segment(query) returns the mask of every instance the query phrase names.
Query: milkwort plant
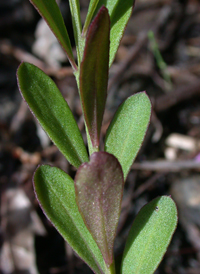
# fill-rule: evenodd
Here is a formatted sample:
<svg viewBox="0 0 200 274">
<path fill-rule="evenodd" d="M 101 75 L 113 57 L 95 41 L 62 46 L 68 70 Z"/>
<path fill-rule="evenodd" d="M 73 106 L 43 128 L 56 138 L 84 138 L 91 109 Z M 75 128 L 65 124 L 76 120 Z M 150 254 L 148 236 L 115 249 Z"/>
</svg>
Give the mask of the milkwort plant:
<svg viewBox="0 0 200 274">
<path fill-rule="evenodd" d="M 33 177 L 35 193 L 42 209 L 47 217 L 79 256 L 85 261 L 94 272 L 100 274 L 130 273 L 149 274 L 154 272 L 162 258 L 171 239 L 177 223 L 177 214 L 176 207 L 172 199 L 167 196 L 158 197 L 143 207 L 136 217 L 128 236 L 120 267 L 116 270 L 113 249 L 120 212 L 124 183 L 143 140 L 149 122 L 151 110 L 150 102 L 145 92 L 138 93 L 126 99 L 117 110 L 106 133 L 103 152 L 99 150 L 100 135 L 107 94 L 108 72 L 113 61 L 125 28 L 133 8 L 133 0 L 91 0 L 83 29 L 81 25 L 79 0 L 69 0 L 77 54 L 77 64 L 74 58 L 68 34 L 61 14 L 55 0 L 30 0 L 40 14 L 44 18 L 66 53 L 75 75 L 79 92 L 86 129 L 89 155 L 87 151 L 77 124 L 69 107 L 52 79 L 34 65 L 23 62 L 19 67 L 17 73 L 19 88 L 24 99 L 39 122 L 50 138 L 66 158 L 77 170 L 74 181 L 68 174 L 58 168 L 47 165 L 42 165 L 37 168 Z"/>
</svg>

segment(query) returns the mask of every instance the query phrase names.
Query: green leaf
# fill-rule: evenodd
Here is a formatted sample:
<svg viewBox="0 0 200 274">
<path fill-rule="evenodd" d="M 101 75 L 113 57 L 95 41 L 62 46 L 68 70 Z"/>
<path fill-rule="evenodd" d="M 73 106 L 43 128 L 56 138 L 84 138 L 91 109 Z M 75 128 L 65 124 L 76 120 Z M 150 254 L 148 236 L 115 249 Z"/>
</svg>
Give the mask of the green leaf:
<svg viewBox="0 0 200 274">
<path fill-rule="evenodd" d="M 104 264 L 103 258 L 100 251 L 88 230 L 86 227 L 80 214 L 76 203 L 75 196 L 74 183 L 70 176 L 60 169 L 55 167 L 51 167 L 47 165 L 39 166 L 34 175 L 34 185 L 37 198 L 48 219 L 53 223 L 56 228 L 63 237 L 71 246 L 78 255 L 92 268 L 94 272 L 100 274 L 104 273 Z"/>
<path fill-rule="evenodd" d="M 96 152 L 91 155 L 90 163 L 85 163 L 79 167 L 75 177 L 75 186 L 76 198 L 79 209 L 85 223 L 100 249 L 104 259 L 108 267 L 113 263 L 113 249 L 115 236 L 120 213 L 124 182 L 122 170 L 118 160 L 112 155 L 105 152 Z"/>
<path fill-rule="evenodd" d="M 99 0 L 99 1 L 98 5 L 96 9 L 96 13 L 103 4 L 108 10 L 110 15 L 111 24 L 110 41 L 110 58 L 109 63 L 110 67 L 113 62 L 122 37 L 126 26 L 131 15 L 134 3 L 134 0 Z"/>
<path fill-rule="evenodd" d="M 77 66 L 74 59 L 68 34 L 67 30 L 65 26 L 64 21 L 58 6 L 55 0 L 30 0 L 30 1 L 35 7 L 40 14 L 45 20 L 58 40 L 61 45 L 65 51 L 72 66 L 75 70 L 77 70 Z"/>
<path fill-rule="evenodd" d="M 87 31 L 88 27 L 91 21 L 96 8 L 99 1 L 100 0 L 90 0 L 90 2 L 86 18 L 83 30 L 83 36 Z"/>
<path fill-rule="evenodd" d="M 143 207 L 138 214 L 133 224 L 128 237 L 123 257 L 122 264 L 122 274 L 153 274 L 161 260 L 171 240 L 173 234 L 177 225 L 177 211 L 176 206 L 174 202 L 170 197 L 166 196 L 162 196 L 155 199 Z"/>
<path fill-rule="evenodd" d="M 84 116 L 93 147 L 98 148 L 99 144 L 100 132 L 104 111 L 107 94 L 108 72 L 109 52 L 109 25 L 110 25 L 108 12 L 106 8 L 102 7 L 93 21 L 89 29 L 87 34 L 86 41 L 83 58 L 80 68 L 80 93 L 83 109 Z"/>
<path fill-rule="evenodd" d="M 19 66 L 17 74 L 19 87 L 23 97 L 28 104 L 32 112 L 33 112 L 43 128 L 47 133 L 51 139 L 71 164 L 77 167 L 82 163 L 88 161 L 88 155 L 80 132 L 76 122 L 70 109 L 67 103 L 51 78 L 45 74 L 42 70 L 31 64 L 27 63 L 23 63 Z"/>
<path fill-rule="evenodd" d="M 105 139 L 105 151 L 106 151 L 114 155 L 119 161 L 121 165 L 124 174 L 124 178 L 126 178 L 132 164 L 140 148 L 146 132 L 150 117 L 151 109 L 151 105 L 148 97 L 145 92 L 141 92 L 129 97 L 118 109 L 107 131 Z"/>
</svg>

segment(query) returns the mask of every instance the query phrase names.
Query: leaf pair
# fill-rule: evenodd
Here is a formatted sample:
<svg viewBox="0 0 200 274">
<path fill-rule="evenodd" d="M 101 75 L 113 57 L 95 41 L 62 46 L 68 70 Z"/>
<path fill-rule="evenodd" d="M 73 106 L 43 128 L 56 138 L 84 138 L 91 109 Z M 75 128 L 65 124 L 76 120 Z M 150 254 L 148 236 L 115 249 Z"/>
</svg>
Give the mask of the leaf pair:
<svg viewBox="0 0 200 274">
<path fill-rule="evenodd" d="M 97 273 L 105 273 L 105 268 L 109 267 L 113 262 L 113 249 L 115 236 L 120 213 L 124 182 L 123 175 L 120 164 L 114 156 L 105 152 L 97 152 L 92 154 L 90 162 L 80 166 L 75 178 L 75 192 L 72 178 L 59 169 L 48 166 L 40 166 L 36 171 L 34 176 L 35 190 L 38 199 L 46 215 L 81 258 Z"/>
<path fill-rule="evenodd" d="M 87 32 L 90 23 L 93 16 L 96 15 L 101 7 L 104 6 L 108 9 L 111 20 L 111 30 L 110 39 L 111 43 L 110 52 L 110 58 L 109 65 L 111 65 L 113 61 L 125 28 L 128 21 L 131 15 L 133 7 L 134 0 L 91 0 L 90 3 L 88 12 L 83 30 L 83 34 Z M 47 23 L 65 51 L 68 57 L 71 64 L 75 71 L 77 70 L 77 66 L 74 59 L 72 52 L 71 45 L 67 31 L 61 14 L 57 4 L 55 0 L 29 0 L 35 7 Z M 79 0 L 70 0 L 70 7 L 72 14 L 73 27 L 79 62 L 80 63 L 82 59 L 82 49 L 84 45 L 83 37 L 81 37 L 81 30 Z"/>
<path fill-rule="evenodd" d="M 95 239 L 94 241 L 84 224 L 76 205 L 73 182 L 69 176 L 57 168 L 52 168 L 48 166 L 42 166 L 38 168 L 34 176 L 35 190 L 42 207 L 49 218 L 58 230 L 74 249 L 96 273 L 104 273 L 101 254 L 99 250 L 96 246 L 97 243 L 103 255 L 106 264 L 109 265 L 113 262 L 113 246 L 120 210 L 124 182 L 122 170 L 120 165 L 115 157 L 105 152 L 94 153 L 91 157 L 90 163 L 80 164 L 88 161 L 88 156 L 79 129 L 68 105 L 57 88 L 54 82 L 40 70 L 31 64 L 26 63 L 22 63 L 18 70 L 18 80 L 20 89 L 24 98 L 44 129 L 52 140 L 69 161 L 75 166 L 79 168 L 76 178 L 77 203 L 87 226 Z M 114 195 L 115 203 L 111 200 Z"/>
<path fill-rule="evenodd" d="M 76 178 L 76 185 L 77 199 L 75 195 L 73 180 L 61 170 L 47 166 L 41 166 L 36 172 L 34 177 L 36 193 L 43 209 L 58 230 L 85 262 L 97 273 L 105 273 L 107 268 L 104 261 L 109 265 L 113 262 L 113 255 L 112 251 L 116 227 L 118 221 L 123 185 L 123 177 L 120 165 L 115 157 L 105 152 L 99 152 L 92 155 L 90 163 L 80 166 Z M 67 104 L 52 80 L 40 70 L 29 64 L 23 62 L 18 71 L 18 81 L 24 97 L 46 131 L 62 152 L 77 167 L 83 162 L 87 162 L 88 158 L 83 141 L 75 121 Z M 170 208 L 174 208 L 174 202 L 169 198 L 163 208 L 155 204 L 146 206 L 147 213 L 143 210 L 134 223 L 130 236 L 127 242 L 127 246 L 122 264 L 123 273 L 152 273 L 152 269 L 156 268 L 167 246 L 175 227 L 176 214 Z M 105 147 L 107 151 L 112 151 L 120 161 L 125 177 L 140 146 L 149 120 L 150 110 L 150 103 L 145 93 L 139 93 L 127 99 L 118 109 L 106 135 Z M 148 251 L 145 256 L 138 255 L 138 246 L 143 246 L 144 250 Z M 157 250 L 157 246 L 161 247 L 155 261 L 154 254 Z M 157 231 L 161 228 L 161 224 L 165 224 L 164 228 L 158 235 Z M 137 266 L 138 272 L 131 268 L 133 264 Z M 93 202 L 97 207 L 93 211 Z M 164 241 L 161 236 L 165 233 Z M 97 226 L 93 226 L 94 219 Z M 156 209 L 156 215 L 152 209 Z M 149 240 L 148 245 L 145 239 Z M 86 226 L 83 221 L 84 217 Z M 172 223 L 167 219 L 171 219 Z"/>
<path fill-rule="evenodd" d="M 72 113 L 67 103 L 64 99 L 53 81 L 42 71 L 33 65 L 26 63 L 22 63 L 18 70 L 18 82 L 22 95 L 28 104 L 33 113 L 49 136 L 63 154 L 71 164 L 78 168 L 83 163 L 88 161 L 88 156 L 82 137 Z M 115 156 L 119 161 L 122 167 L 124 175 L 124 178 L 126 178 L 133 161 L 136 156 L 144 137 L 149 121 L 151 109 L 150 102 L 146 94 L 144 93 L 139 93 L 130 97 L 119 107 L 110 125 L 106 134 L 105 145 L 105 151 Z"/>
<path fill-rule="evenodd" d="M 88 143 L 92 142 L 93 148 L 89 150 L 92 152 L 98 150 L 100 133 L 107 93 L 108 69 L 109 66 L 113 61 L 126 25 L 131 14 L 133 6 L 133 0 L 119 0 L 115 1 L 107 0 L 94 0 L 90 2 L 89 8 L 84 27 L 83 32 L 84 33 L 88 31 L 85 43 L 83 36 L 81 37 L 80 11 L 78 0 L 70 0 L 70 7 L 72 14 L 73 27 L 77 49 L 77 53 L 80 66 L 80 71 L 78 71 L 72 52 L 71 45 L 63 19 L 55 0 L 30 0 L 50 27 L 65 51 L 73 68 L 81 76 L 78 79 L 83 109 L 87 130 L 90 136 Z M 95 14 L 96 16 L 89 29 L 88 28 L 92 18 Z M 82 55 L 83 47 L 85 47 L 83 57 Z M 110 50 L 109 49 L 109 40 L 111 41 Z"/>
<path fill-rule="evenodd" d="M 67 227 L 70 223 L 80 225 L 80 218 L 69 217 L 78 215 L 76 206 L 75 195 L 73 197 L 73 207 L 68 197 L 72 191 L 72 186 L 66 186 L 73 183 L 72 179 L 63 172 L 55 168 L 43 166 L 38 169 L 34 178 L 38 198 L 47 215 L 59 231 L 74 249 L 90 266 L 94 270 L 103 268 L 99 266 L 99 251 L 93 250 L 96 242 L 100 250 L 107 265 L 111 265 L 113 261 L 113 247 L 116 229 L 119 217 L 124 183 L 124 179 L 121 164 L 123 169 L 127 173 L 140 146 L 146 130 L 149 119 L 150 111 L 150 105 L 149 100 L 145 93 L 141 93 L 133 96 L 126 100 L 120 107 L 115 116 L 107 133 L 106 142 L 106 147 L 107 151 L 113 151 L 117 156 L 120 161 L 121 166 L 114 156 L 106 152 L 100 152 L 92 154 L 90 162 L 80 166 L 81 163 L 88 161 L 87 153 L 79 130 L 69 107 L 57 88 L 54 82 L 40 70 L 34 66 L 24 62 L 18 69 L 18 76 L 19 86 L 25 99 L 43 127 L 60 150 L 73 165 L 80 168 L 79 169 L 75 179 L 76 185 L 76 197 L 79 209 L 85 222 L 95 241 L 81 233 L 77 227 L 77 233 L 71 233 L 76 228 L 72 226 Z M 88 251 L 83 243 L 79 246 L 74 239 L 74 235 L 81 238 L 87 242 L 92 242 L 92 247 L 88 246 Z M 138 125 L 137 120 L 140 114 L 140 122 Z M 142 106 L 145 106 L 145 111 L 141 111 Z M 121 143 L 117 143 L 120 139 Z M 88 230 L 84 227 L 84 231 Z"/>
<path fill-rule="evenodd" d="M 115 191 L 121 191 L 123 178 L 118 163 L 114 157 L 104 152 L 101 152 L 100 158 L 96 152 L 92 157 L 91 163 L 82 165 L 75 179 L 77 197 L 75 197 L 75 192 L 73 180 L 64 172 L 58 168 L 47 166 L 40 166 L 36 171 L 34 177 L 36 195 L 44 211 L 47 216 L 64 238 L 84 261 L 90 266 L 95 273 L 100 274 L 107 273 L 109 265 L 112 260 L 113 237 L 116 230 L 116 220 L 118 220 L 120 194 Z M 121 273 L 124 274 L 130 273 L 135 274 L 153 274 L 166 250 L 177 224 L 177 212 L 175 204 L 170 197 L 165 196 L 157 198 L 142 208 L 136 217 L 128 237 L 123 256 L 121 268 Z M 115 164 L 110 163 L 109 171 L 111 172 L 102 177 L 100 173 L 105 172 L 104 167 L 113 159 Z M 105 178 L 110 179 L 111 174 L 114 175 L 111 179 L 110 186 L 105 180 Z M 110 192 L 116 193 L 115 199 L 110 197 Z M 102 185 L 97 184 L 93 179 L 101 180 Z M 102 168 L 98 165 L 97 170 L 95 166 L 99 163 L 103 164 Z M 112 172 L 116 166 L 116 177 Z M 86 225 L 82 222 L 84 217 Z M 76 198 L 79 206 L 79 210 L 76 202 Z M 112 214 L 113 209 L 117 211 Z M 105 265 L 104 260 L 109 264 Z M 102 215 L 105 219 L 102 221 Z M 119 178 L 122 178 L 121 183 Z M 93 207 L 93 202 L 96 207 Z M 103 216 L 100 211 L 103 211 Z M 84 187 L 81 186 L 82 182 Z"/>
</svg>

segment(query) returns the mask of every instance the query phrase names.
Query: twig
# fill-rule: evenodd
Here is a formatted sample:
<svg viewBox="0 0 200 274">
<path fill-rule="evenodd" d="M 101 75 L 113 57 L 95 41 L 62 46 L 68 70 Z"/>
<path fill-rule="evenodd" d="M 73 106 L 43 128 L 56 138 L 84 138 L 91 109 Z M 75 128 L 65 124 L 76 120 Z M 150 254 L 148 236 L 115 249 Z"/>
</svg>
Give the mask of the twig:
<svg viewBox="0 0 200 274">
<path fill-rule="evenodd" d="M 132 169 L 137 170 L 143 170 L 160 171 L 164 171 L 177 172 L 181 170 L 188 169 L 200 169 L 200 162 L 198 161 L 193 160 L 177 161 L 171 161 L 161 160 L 159 161 L 145 161 L 141 163 L 135 163 L 132 165 Z"/>
<path fill-rule="evenodd" d="M 151 187 L 154 183 L 164 175 L 166 174 L 164 173 L 157 173 L 155 174 L 140 186 L 137 189 L 133 194 L 132 197 L 132 199 L 135 199 L 145 191 Z"/>
<path fill-rule="evenodd" d="M 163 111 L 177 104 L 178 103 L 191 98 L 196 95 L 200 95 L 200 81 L 196 81 L 194 84 L 180 87 L 173 91 L 172 91 L 168 94 L 163 95 L 159 97 L 153 101 L 152 99 L 153 107 L 156 112 Z"/>
<path fill-rule="evenodd" d="M 24 61 L 35 65 L 41 69 L 47 74 L 55 77 L 59 79 L 64 78 L 64 77 L 69 75 L 73 75 L 73 71 L 71 67 L 64 67 L 58 70 L 57 68 L 51 67 L 33 55 L 19 48 L 15 47 L 7 41 L 5 40 L 1 40 L 0 43 L 0 53 L 4 54 L 5 55 L 10 55 L 20 62 Z"/>
<path fill-rule="evenodd" d="M 17 132 L 17 131 L 20 127 L 21 125 L 24 121 L 26 117 L 28 108 L 27 104 L 22 100 L 21 101 L 19 108 L 17 112 L 13 117 L 11 121 L 10 130 L 13 133 Z"/>
</svg>

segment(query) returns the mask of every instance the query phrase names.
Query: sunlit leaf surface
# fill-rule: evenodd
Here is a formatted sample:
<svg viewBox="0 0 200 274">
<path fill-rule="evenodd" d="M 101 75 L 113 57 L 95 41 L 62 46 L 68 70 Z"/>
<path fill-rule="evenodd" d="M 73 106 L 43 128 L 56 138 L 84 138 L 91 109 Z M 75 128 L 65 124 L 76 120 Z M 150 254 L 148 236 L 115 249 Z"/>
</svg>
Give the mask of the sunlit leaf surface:
<svg viewBox="0 0 200 274">
<path fill-rule="evenodd" d="M 122 264 L 122 274 L 153 274 L 161 260 L 163 256 L 166 251 L 175 229 L 177 225 L 177 211 L 176 206 L 174 202 L 170 197 L 166 196 L 162 196 L 155 199 L 143 207 L 140 211 L 136 217 L 134 221 L 127 240 L 123 257 Z"/>
<path fill-rule="evenodd" d="M 106 151 L 114 155 L 119 161 L 122 167 L 124 175 L 124 178 L 126 178 L 132 164 L 140 148 L 146 132 L 148 125 L 150 117 L 151 111 L 151 105 L 148 97 L 145 92 L 142 92 L 127 98 L 125 102 L 121 104 L 116 113 L 107 131 L 105 141 L 105 151 Z"/>
</svg>

